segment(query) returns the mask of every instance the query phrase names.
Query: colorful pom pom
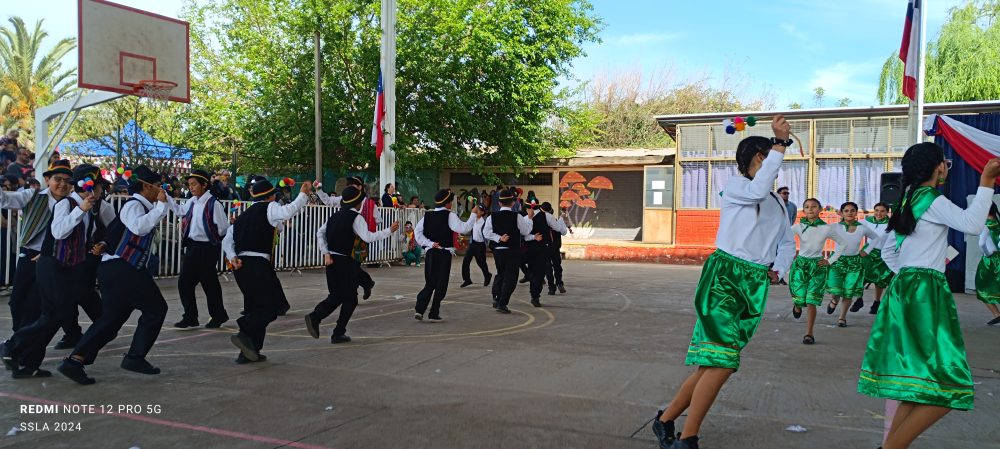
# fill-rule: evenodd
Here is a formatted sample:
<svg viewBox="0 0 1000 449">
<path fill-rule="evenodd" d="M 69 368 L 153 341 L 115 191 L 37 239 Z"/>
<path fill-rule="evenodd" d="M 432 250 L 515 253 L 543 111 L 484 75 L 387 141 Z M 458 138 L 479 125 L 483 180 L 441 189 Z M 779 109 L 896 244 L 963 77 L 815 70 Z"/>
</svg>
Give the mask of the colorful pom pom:
<svg viewBox="0 0 1000 449">
<path fill-rule="evenodd" d="M 736 131 L 744 131 L 746 128 L 746 123 L 742 122 L 740 122 L 735 124 Z"/>
<path fill-rule="evenodd" d="M 282 186 L 293 187 L 294 187 L 295 183 L 294 179 L 285 177 L 282 181 L 284 185 Z"/>
<path fill-rule="evenodd" d="M 721 122 L 724 127 L 728 127 L 733 125 L 733 121 L 730 119 L 725 119 Z"/>
<path fill-rule="evenodd" d="M 279 187 L 285 187 L 285 183 L 284 180 L 280 180 L 282 181 L 279 181 Z"/>
<path fill-rule="evenodd" d="M 726 127 L 725 132 L 730 135 L 735 134 L 736 130 L 736 128 L 732 125 L 730 125 Z"/>
<path fill-rule="evenodd" d="M 746 124 L 751 127 L 756 125 L 757 119 L 755 116 L 748 116 L 746 119 Z"/>
<path fill-rule="evenodd" d="M 125 170 L 123 173 L 124 178 L 130 179 L 132 178 L 132 174 L 131 170 Z"/>
<path fill-rule="evenodd" d="M 744 119 L 741 117 L 737 117 L 733 120 L 736 125 L 738 125 L 744 123 Z"/>
<path fill-rule="evenodd" d="M 123 174 L 125 172 L 125 168 L 123 167 L 118 167 L 116 171 L 119 174 Z"/>
</svg>

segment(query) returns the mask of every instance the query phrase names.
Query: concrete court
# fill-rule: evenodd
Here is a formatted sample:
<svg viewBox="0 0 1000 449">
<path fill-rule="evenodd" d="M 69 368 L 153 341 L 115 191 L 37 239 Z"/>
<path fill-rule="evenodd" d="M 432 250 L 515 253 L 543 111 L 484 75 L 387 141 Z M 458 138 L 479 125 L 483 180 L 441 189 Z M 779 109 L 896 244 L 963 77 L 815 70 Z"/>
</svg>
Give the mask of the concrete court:
<svg viewBox="0 0 1000 449">
<path fill-rule="evenodd" d="M 530 307 L 526 283 L 518 286 L 511 316 L 494 313 L 481 283 L 460 290 L 459 262 L 456 258 L 442 324 L 421 323 L 412 319 L 413 300 L 422 283 L 422 267 L 369 268 L 377 283 L 374 297 L 360 305 L 348 330 L 354 342 L 332 346 L 328 339 L 336 314 L 324 323 L 322 339 L 308 338 L 301 317 L 327 293 L 322 271 L 280 275 L 293 311 L 273 324 L 264 350 L 268 362 L 242 366 L 233 364 L 236 351 L 227 340 L 236 324 L 231 320 L 222 330 L 175 330 L 171 326 L 181 315 L 174 280 L 161 281 L 171 311 L 150 360 L 164 370 L 159 376 L 141 376 L 117 368 L 137 315 L 88 371 L 99 383 L 81 388 L 59 374 L 45 380 L 0 380 L 0 447 L 39 448 L 412 448 L 656 448 L 648 422 L 691 370 L 682 363 L 694 321 L 690 302 L 700 271 L 698 267 L 571 261 L 565 263 L 568 294 L 542 297 L 544 308 Z M 881 440 L 883 402 L 856 393 L 857 374 L 872 319 L 867 313 L 850 314 L 848 329 L 833 328 L 834 319 L 821 311 L 814 346 L 800 344 L 805 325 L 791 318 L 787 286 L 773 287 L 765 318 L 744 355 L 742 368 L 723 390 L 702 430 L 702 448 L 875 448 Z M 917 448 L 1000 448 L 1000 358 L 997 354 L 1000 328 L 988 328 L 986 310 L 973 296 L 959 295 L 957 299 L 976 385 L 975 411 L 951 413 L 912 447 Z M 55 403 L 160 406 L 160 413 L 30 415 L 19 413 L 20 404 L 40 404 Z M 80 432 L 26 432 L 2 436 L 21 422 L 80 422 Z M 242 299 L 234 283 L 223 283 L 230 316 L 237 317 Z M 65 351 L 52 351 L 44 367 L 52 370 Z M 784 430 L 791 424 L 809 429 L 803 434 Z M 202 322 L 208 321 L 202 300 Z"/>
</svg>

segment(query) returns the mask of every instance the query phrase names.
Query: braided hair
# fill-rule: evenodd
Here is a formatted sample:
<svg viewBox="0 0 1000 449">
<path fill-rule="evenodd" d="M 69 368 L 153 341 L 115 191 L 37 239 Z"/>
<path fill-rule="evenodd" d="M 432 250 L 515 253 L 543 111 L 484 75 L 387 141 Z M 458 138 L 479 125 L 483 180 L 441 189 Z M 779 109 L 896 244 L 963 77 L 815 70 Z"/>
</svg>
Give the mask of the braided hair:
<svg viewBox="0 0 1000 449">
<path fill-rule="evenodd" d="M 944 161 L 944 150 L 935 143 L 926 142 L 913 145 L 905 152 L 901 162 L 902 168 L 902 175 L 901 180 L 903 191 L 901 202 L 896 208 L 889 221 L 886 231 L 894 231 L 901 235 L 911 235 L 916 227 L 917 221 L 913 212 L 912 197 L 915 190 L 922 184 L 931 180 L 937 167 Z"/>
<path fill-rule="evenodd" d="M 742 140 L 738 145 L 736 153 L 736 159 L 738 171 L 745 177 L 749 179 L 754 179 L 749 173 L 750 165 L 754 157 L 769 150 L 772 146 L 770 139 L 760 136 L 751 136 Z"/>
</svg>

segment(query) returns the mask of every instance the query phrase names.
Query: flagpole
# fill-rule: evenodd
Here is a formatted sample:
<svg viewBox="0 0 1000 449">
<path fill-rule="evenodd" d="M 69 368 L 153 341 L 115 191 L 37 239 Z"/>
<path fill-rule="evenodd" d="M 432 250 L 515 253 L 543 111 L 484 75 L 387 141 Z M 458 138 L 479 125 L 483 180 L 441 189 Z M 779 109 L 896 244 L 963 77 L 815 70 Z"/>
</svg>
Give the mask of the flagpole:
<svg viewBox="0 0 1000 449">
<path fill-rule="evenodd" d="M 925 77 L 926 67 L 926 4 L 927 0 L 918 0 L 920 20 L 919 21 L 918 34 L 919 50 L 917 55 L 918 73 L 916 87 L 916 101 L 911 103 L 911 107 L 910 128 L 913 133 L 911 143 L 912 145 L 923 141 L 924 96 Z"/>
<path fill-rule="evenodd" d="M 382 26 L 381 63 L 383 82 L 385 117 L 383 126 L 384 142 L 384 148 L 382 156 L 379 160 L 380 171 L 379 180 L 379 191 L 388 183 L 395 183 L 395 153 L 393 146 L 395 141 L 396 119 L 396 98 L 395 94 L 396 82 L 396 24 L 397 0 L 382 0 L 381 22 Z"/>
</svg>

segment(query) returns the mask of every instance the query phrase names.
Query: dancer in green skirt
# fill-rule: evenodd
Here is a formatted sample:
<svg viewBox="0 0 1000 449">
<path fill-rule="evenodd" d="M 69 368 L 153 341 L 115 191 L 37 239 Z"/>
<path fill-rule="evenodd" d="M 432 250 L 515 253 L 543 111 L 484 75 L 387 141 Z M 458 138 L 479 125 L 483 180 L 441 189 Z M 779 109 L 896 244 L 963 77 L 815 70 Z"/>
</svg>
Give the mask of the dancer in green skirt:
<svg viewBox="0 0 1000 449">
<path fill-rule="evenodd" d="M 869 310 L 869 315 L 877 313 L 884 290 L 889 284 L 893 275 L 882 258 L 881 248 L 889 235 L 886 231 L 888 222 L 888 206 L 880 202 L 873 207 L 874 214 L 866 217 L 860 224 L 870 229 L 880 236 L 877 240 L 867 239 L 863 251 L 868 255 L 863 259 L 864 275 L 864 282 L 875 286 L 875 299 Z M 864 306 L 863 297 L 859 297 L 851 307 L 851 312 L 856 312 Z"/>
<path fill-rule="evenodd" d="M 858 206 L 852 202 L 846 202 L 840 207 L 841 222 L 834 226 L 833 236 L 837 244 L 837 251 L 840 255 L 839 259 L 832 263 L 830 272 L 827 278 L 827 292 L 831 294 L 832 298 L 827 308 L 827 313 L 832 314 L 838 304 L 842 304 L 841 310 L 838 321 L 838 327 L 847 327 L 846 316 L 853 298 L 860 298 L 864 288 L 864 271 L 863 262 L 867 254 L 860 250 L 862 239 L 877 240 L 880 236 L 870 229 L 863 226 L 857 221 Z"/>
<path fill-rule="evenodd" d="M 836 261 L 840 254 L 835 252 L 828 260 L 824 257 L 823 250 L 827 241 L 835 236 L 834 229 L 819 218 L 819 213 L 822 208 L 821 204 L 815 197 L 805 200 L 802 208 L 804 216 L 796 225 L 792 226 L 793 233 L 799 238 L 799 251 L 790 270 L 788 283 L 793 302 L 793 316 L 797 319 L 801 317 L 803 307 L 807 307 L 807 331 L 802 340 L 803 344 L 815 344 L 814 327 L 817 312 L 816 307 L 822 304 L 830 264 Z"/>
<path fill-rule="evenodd" d="M 979 246 L 984 254 L 978 266 L 975 281 L 977 298 L 984 303 L 994 316 L 987 324 L 992 325 L 1000 324 L 1000 311 L 997 306 L 1000 301 L 1000 253 L 998 249 L 1000 245 L 1000 212 L 993 202 L 986 222 L 986 226 L 979 238 Z"/>
<path fill-rule="evenodd" d="M 948 228 L 969 234 L 980 234 L 990 207 L 994 181 L 1000 174 L 1000 159 L 993 159 L 985 165 L 976 195 L 965 211 L 953 204 L 935 188 L 947 179 L 949 165 L 940 146 L 932 143 L 921 143 L 908 148 L 902 160 L 903 200 L 890 219 L 888 230 L 893 231 L 897 246 L 896 260 L 889 266 L 899 266 L 899 271 L 887 289 L 884 304 L 874 320 L 860 374 L 858 389 L 862 394 L 900 401 L 884 444 L 884 449 L 905 449 L 919 436 L 952 409 L 968 410 L 973 407 L 973 384 L 954 301 L 944 275 Z"/>
<path fill-rule="evenodd" d="M 721 388 L 740 365 L 740 353 L 754 334 L 762 316 L 770 284 L 785 277 L 794 256 L 795 246 L 785 205 L 772 191 L 787 147 L 791 145 L 789 125 L 782 115 L 776 115 L 771 123 L 775 138 L 769 139 L 758 136 L 747 137 L 740 142 L 736 151 L 736 162 L 741 176 L 735 176 L 726 184 L 721 196 L 720 224 L 716 241 L 717 251 L 711 255 L 704 266 L 694 297 L 694 307 L 697 318 L 685 363 L 698 367 L 684 382 L 666 410 L 659 411 L 652 425 L 661 449 L 697 449 L 701 424 Z M 680 437 L 675 439 L 675 421 L 687 410 L 687 416 Z"/>
</svg>

